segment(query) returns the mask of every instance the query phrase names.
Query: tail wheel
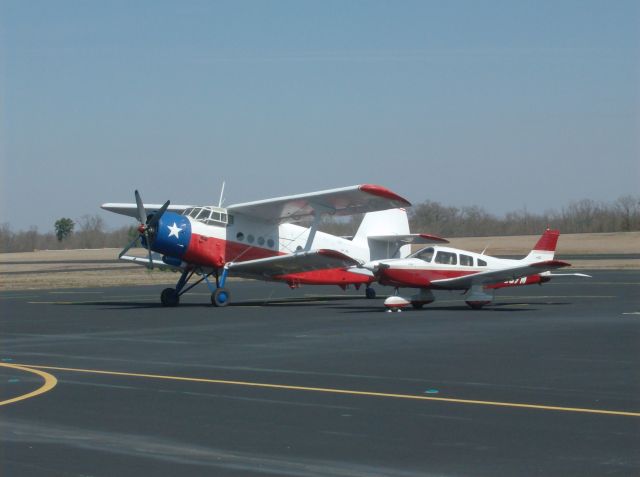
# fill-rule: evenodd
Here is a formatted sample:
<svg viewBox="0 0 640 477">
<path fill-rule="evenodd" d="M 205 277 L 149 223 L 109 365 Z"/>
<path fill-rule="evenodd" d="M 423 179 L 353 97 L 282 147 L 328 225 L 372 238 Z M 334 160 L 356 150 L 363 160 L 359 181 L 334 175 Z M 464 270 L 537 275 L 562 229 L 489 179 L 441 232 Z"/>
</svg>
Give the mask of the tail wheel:
<svg viewBox="0 0 640 477">
<path fill-rule="evenodd" d="M 230 300 L 230 295 L 228 291 L 224 288 L 218 288 L 212 293 L 211 298 L 211 302 L 214 306 L 219 307 L 223 307 L 228 305 Z"/>
<path fill-rule="evenodd" d="M 176 307 L 179 303 L 179 296 L 174 288 L 167 288 L 162 291 L 161 296 L 161 302 L 163 306 L 168 307 Z"/>
</svg>

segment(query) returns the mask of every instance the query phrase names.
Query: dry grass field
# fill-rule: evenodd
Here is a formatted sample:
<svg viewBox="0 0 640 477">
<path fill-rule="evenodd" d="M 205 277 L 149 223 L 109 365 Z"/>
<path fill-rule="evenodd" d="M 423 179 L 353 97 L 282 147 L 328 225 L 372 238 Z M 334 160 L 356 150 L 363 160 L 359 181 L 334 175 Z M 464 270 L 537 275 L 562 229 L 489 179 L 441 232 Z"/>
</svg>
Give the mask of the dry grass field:
<svg viewBox="0 0 640 477">
<path fill-rule="evenodd" d="M 98 249 L 91 250 L 37 251 L 33 252 L 0 254 L 0 289 L 8 290 L 59 288 L 74 288 L 142 284 L 174 284 L 178 277 L 175 272 L 157 270 L 149 271 L 140 266 L 117 261 L 118 249 Z M 573 234 L 561 235 L 557 252 L 560 257 L 564 255 L 581 255 L 640 254 L 640 232 L 591 234 Z M 451 239 L 451 246 L 478 252 L 486 248 L 486 253 L 493 255 L 526 255 L 538 239 L 538 236 L 513 236 L 511 237 L 472 237 Z M 605 258 L 596 260 L 579 259 L 570 261 L 575 269 L 619 269 L 640 268 L 640 259 Z M 144 250 L 136 250 L 137 255 L 144 256 Z"/>
</svg>

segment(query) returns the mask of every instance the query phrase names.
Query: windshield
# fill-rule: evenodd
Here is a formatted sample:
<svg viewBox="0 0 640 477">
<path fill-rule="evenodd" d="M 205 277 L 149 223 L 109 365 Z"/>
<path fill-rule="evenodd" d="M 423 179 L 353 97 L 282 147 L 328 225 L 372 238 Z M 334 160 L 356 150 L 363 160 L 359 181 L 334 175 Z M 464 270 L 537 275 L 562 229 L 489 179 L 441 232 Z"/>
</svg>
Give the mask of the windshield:
<svg viewBox="0 0 640 477">
<path fill-rule="evenodd" d="M 429 247 L 422 249 L 415 253 L 411 255 L 410 254 L 410 258 L 417 258 L 422 260 L 426 262 L 431 262 L 432 259 L 434 254 L 434 248 L 432 247 Z"/>
</svg>

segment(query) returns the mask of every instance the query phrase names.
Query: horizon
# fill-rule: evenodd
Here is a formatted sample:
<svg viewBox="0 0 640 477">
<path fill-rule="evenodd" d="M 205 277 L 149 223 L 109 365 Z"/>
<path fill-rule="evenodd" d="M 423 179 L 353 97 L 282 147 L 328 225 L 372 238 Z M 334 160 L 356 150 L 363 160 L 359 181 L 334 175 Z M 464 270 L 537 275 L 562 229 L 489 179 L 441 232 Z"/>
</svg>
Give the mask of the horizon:
<svg viewBox="0 0 640 477">
<path fill-rule="evenodd" d="M 506 220 L 508 215 L 514 213 L 524 213 L 533 218 L 535 217 L 542 218 L 548 215 L 553 215 L 562 213 L 565 209 L 574 205 L 578 205 L 585 201 L 590 201 L 596 206 L 601 206 L 615 208 L 617 201 L 626 197 L 632 197 L 638 205 L 640 202 L 640 194 L 627 194 L 610 201 L 596 201 L 586 198 L 576 200 L 562 206 L 538 211 L 533 211 L 525 207 L 518 209 L 509 210 L 502 213 L 495 213 L 483 207 L 472 204 L 464 204 L 460 206 L 455 206 L 437 201 L 432 201 L 428 199 L 420 202 L 415 202 L 407 208 L 410 217 L 412 208 L 429 202 L 433 202 L 445 207 L 453 207 L 460 211 L 471 208 L 478 207 L 481 211 L 498 220 Z M 105 226 L 105 232 L 113 232 L 125 228 L 135 227 L 138 223 L 137 219 L 107 211 L 100 209 L 99 212 L 92 214 L 84 214 L 78 217 L 72 217 L 63 214 L 55 219 L 51 224 L 49 229 L 43 229 L 34 224 L 26 228 L 16 229 L 8 222 L 0 222 L 0 226 L 7 225 L 12 232 L 17 233 L 27 232 L 31 230 L 35 230 L 41 234 L 45 234 L 54 233 L 54 225 L 56 220 L 63 218 L 69 218 L 73 220 L 75 227 L 85 217 L 99 217 L 103 222 Z M 330 222 L 349 222 L 353 216 L 344 216 L 342 217 L 328 217 Z M 114 219 L 110 221 L 105 220 L 105 216 Z M 196 204 L 199 205 L 213 205 L 211 204 Z"/>
<path fill-rule="evenodd" d="M 100 210 L 104 202 L 133 202 L 133 189 L 139 189 L 145 202 L 217 203 L 223 180 L 228 204 L 364 183 L 382 184 L 414 203 L 431 200 L 452 206 L 476 205 L 497 216 L 524 209 L 536 214 L 584 199 L 610 203 L 625 195 L 638 195 L 640 172 L 640 3 L 632 0 L 610 3 L 598 0 L 524 3 L 460 0 L 453 3 L 409 1 L 394 5 L 384 1 L 303 3 L 287 1 L 272 4 L 258 1 L 180 2 L 6 1 L 0 6 L 0 221 L 22 231 L 32 225 L 49 230 L 57 218 L 99 214 L 111 228 L 128 224 L 127 219 Z"/>
</svg>

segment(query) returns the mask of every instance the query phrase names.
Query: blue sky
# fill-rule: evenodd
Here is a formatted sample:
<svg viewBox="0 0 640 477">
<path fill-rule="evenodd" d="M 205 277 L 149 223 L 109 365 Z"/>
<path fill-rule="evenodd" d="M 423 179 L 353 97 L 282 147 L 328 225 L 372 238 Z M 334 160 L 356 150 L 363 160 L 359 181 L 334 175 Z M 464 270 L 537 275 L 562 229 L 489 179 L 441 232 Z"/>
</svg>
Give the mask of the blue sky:
<svg viewBox="0 0 640 477">
<path fill-rule="evenodd" d="M 217 203 L 221 182 L 226 179 L 226 204 L 361 183 L 379 183 L 417 203 L 429 199 L 449 205 L 479 205 L 496 214 L 523 208 L 539 212 L 583 198 L 611 201 L 624 194 L 640 193 L 640 1 L 399 1 L 246 2 L 184 1 L 5 1 L 0 2 L 0 170 L 2 185 L 0 220 L 19 230 L 35 225 L 45 232 L 58 217 L 100 213 L 111 227 L 130 222 L 99 210 L 101 202 L 133 202 L 133 190 L 138 188 L 146 202 Z"/>
</svg>

